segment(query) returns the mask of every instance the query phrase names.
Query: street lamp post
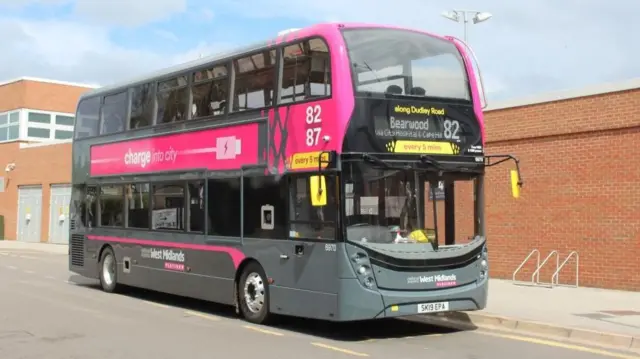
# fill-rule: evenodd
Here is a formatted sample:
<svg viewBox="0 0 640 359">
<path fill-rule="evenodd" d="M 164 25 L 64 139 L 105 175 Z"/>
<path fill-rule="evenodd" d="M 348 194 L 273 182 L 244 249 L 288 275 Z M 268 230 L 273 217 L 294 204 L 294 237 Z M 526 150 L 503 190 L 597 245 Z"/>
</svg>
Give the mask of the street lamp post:
<svg viewBox="0 0 640 359">
<path fill-rule="evenodd" d="M 492 14 L 487 12 L 482 12 L 470 10 L 459 10 L 455 9 L 450 11 L 446 11 L 442 13 L 442 16 L 448 19 L 459 23 L 461 19 L 463 23 L 464 33 L 463 41 L 467 42 L 467 25 L 469 21 L 469 16 L 472 16 L 471 20 L 472 20 L 474 24 L 480 23 L 489 20 L 492 16 Z"/>
</svg>

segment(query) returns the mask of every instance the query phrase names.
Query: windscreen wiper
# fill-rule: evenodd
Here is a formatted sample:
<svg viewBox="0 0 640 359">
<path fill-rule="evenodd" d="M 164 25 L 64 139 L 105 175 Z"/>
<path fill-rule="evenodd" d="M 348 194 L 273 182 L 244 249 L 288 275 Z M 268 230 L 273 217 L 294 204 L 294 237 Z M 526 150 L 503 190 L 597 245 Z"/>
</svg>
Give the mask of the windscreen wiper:
<svg viewBox="0 0 640 359">
<path fill-rule="evenodd" d="M 384 167 L 386 169 L 392 168 L 389 164 L 385 162 L 374 156 L 367 154 L 363 154 L 362 157 L 364 161 Z"/>
<path fill-rule="evenodd" d="M 430 164 L 437 168 L 437 169 L 444 170 L 444 168 L 441 163 L 432 156 L 428 155 L 421 155 L 420 158 L 420 162 L 424 164 Z"/>
<path fill-rule="evenodd" d="M 383 81 L 378 77 L 376 72 L 367 62 L 363 60 L 361 65 L 356 62 L 353 63 L 354 68 L 364 68 L 366 69 L 373 74 L 374 77 L 377 82 L 382 83 Z"/>
</svg>

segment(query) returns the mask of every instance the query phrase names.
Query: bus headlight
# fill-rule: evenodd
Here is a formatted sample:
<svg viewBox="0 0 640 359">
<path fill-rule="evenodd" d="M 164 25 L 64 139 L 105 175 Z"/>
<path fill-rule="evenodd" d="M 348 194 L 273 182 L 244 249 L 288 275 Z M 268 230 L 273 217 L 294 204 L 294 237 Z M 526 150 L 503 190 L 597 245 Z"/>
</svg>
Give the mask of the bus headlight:
<svg viewBox="0 0 640 359">
<path fill-rule="evenodd" d="M 371 277 L 369 276 L 365 278 L 364 281 L 365 286 L 369 288 L 372 288 L 374 284 L 374 279 Z"/>
<path fill-rule="evenodd" d="M 359 253 L 355 253 L 352 257 L 352 260 L 356 263 L 360 263 L 365 261 L 366 259 L 366 254 L 358 252 Z"/>
<path fill-rule="evenodd" d="M 374 276 L 373 271 L 368 255 L 364 252 L 360 250 L 355 250 L 357 251 L 350 256 L 350 260 L 352 261 L 353 269 L 359 281 L 368 289 L 373 289 L 376 284 Z"/>
<path fill-rule="evenodd" d="M 358 268 L 358 272 L 360 275 L 364 275 L 368 273 L 368 269 L 369 269 L 366 265 L 362 265 Z"/>
<path fill-rule="evenodd" d="M 488 266 L 488 263 L 486 259 L 483 259 L 481 262 L 481 266 L 483 270 L 486 270 Z"/>
</svg>

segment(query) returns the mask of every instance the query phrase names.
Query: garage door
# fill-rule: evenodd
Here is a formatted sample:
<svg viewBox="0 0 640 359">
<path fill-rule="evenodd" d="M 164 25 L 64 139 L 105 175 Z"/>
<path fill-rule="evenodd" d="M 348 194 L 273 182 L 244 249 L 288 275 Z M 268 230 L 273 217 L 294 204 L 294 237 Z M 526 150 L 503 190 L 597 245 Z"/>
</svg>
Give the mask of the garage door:
<svg viewBox="0 0 640 359">
<path fill-rule="evenodd" d="M 49 242 L 59 244 L 68 244 L 69 240 L 69 208 L 71 196 L 71 185 L 53 185 L 52 184 L 50 194 L 49 237 Z"/>
<path fill-rule="evenodd" d="M 40 242 L 41 232 L 42 200 L 42 186 L 20 186 L 18 189 L 18 207 L 17 240 L 25 242 Z"/>
</svg>

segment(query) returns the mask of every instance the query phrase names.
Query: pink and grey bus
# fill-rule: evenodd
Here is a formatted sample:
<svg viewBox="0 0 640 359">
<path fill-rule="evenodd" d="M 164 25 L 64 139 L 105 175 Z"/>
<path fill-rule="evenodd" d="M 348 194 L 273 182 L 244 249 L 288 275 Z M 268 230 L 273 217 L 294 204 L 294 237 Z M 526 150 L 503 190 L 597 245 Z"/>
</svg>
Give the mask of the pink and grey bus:
<svg viewBox="0 0 640 359">
<path fill-rule="evenodd" d="M 274 314 L 339 321 L 351 321 L 449 311 L 479 310 L 486 306 L 489 271 L 484 213 L 484 176 L 486 167 L 515 157 L 485 155 L 481 81 L 472 52 L 462 41 L 414 30 L 366 24 L 321 24 L 281 34 L 269 41 L 228 54 L 209 57 L 83 94 L 78 103 L 74 136 L 69 267 L 72 272 L 99 280 L 104 291 L 113 292 L 124 286 L 137 287 L 235 306 L 244 319 L 261 324 Z M 456 243 L 452 191 L 458 181 L 471 181 L 475 189 L 475 206 L 466 216 L 475 222 L 475 234 L 465 243 Z M 429 197 L 441 184 L 446 196 L 443 214 Z M 512 170 L 512 188 L 519 192 L 519 170 Z M 445 216 L 444 238 L 440 238 L 437 216 Z"/>
</svg>

